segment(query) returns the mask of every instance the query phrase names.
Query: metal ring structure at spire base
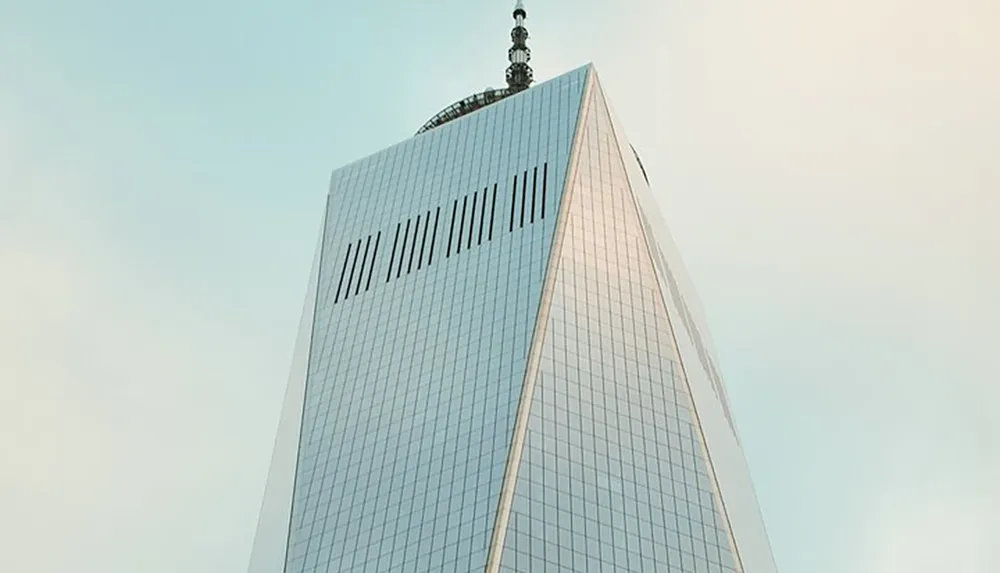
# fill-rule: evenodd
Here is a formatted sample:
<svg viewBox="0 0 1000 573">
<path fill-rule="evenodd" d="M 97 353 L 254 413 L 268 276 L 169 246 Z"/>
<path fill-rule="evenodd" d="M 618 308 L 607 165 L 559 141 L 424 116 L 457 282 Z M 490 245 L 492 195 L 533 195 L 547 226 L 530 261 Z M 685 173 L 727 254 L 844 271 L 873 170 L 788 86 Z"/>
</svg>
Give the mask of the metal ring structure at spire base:
<svg viewBox="0 0 1000 573">
<path fill-rule="evenodd" d="M 505 89 L 489 89 L 467 97 L 450 105 L 430 119 L 417 131 L 416 136 L 492 104 L 513 94 L 512 90 Z"/>
<path fill-rule="evenodd" d="M 528 63 L 531 58 L 531 52 L 527 45 L 529 34 L 523 23 L 527 15 L 522 0 L 518 0 L 513 13 L 515 25 L 511 32 L 512 45 L 508 51 L 509 66 L 505 74 L 508 87 L 501 89 L 491 89 L 472 95 L 452 104 L 434 116 L 418 130 L 417 136 L 444 124 L 529 88 L 533 80 L 533 72 Z"/>
</svg>

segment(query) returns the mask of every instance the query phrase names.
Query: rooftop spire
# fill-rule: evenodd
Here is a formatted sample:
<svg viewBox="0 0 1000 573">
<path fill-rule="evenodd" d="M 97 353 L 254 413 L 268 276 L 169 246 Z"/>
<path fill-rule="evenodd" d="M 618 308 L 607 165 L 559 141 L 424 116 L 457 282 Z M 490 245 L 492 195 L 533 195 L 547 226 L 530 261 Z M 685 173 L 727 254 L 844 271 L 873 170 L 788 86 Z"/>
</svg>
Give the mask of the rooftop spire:
<svg viewBox="0 0 1000 573">
<path fill-rule="evenodd" d="M 508 53 L 510 64 L 506 71 L 506 79 L 510 92 L 514 93 L 527 89 L 533 81 L 533 73 L 528 63 L 530 59 L 530 50 L 526 44 L 529 35 L 524 23 L 527 14 L 523 4 L 523 0 L 517 0 L 513 15 L 515 25 L 511 33 L 512 45 Z"/>
<path fill-rule="evenodd" d="M 489 88 L 482 92 L 467 97 L 450 105 L 426 122 L 418 131 L 418 135 L 492 104 L 528 88 L 533 81 L 533 72 L 528 63 L 530 59 L 530 50 L 526 44 L 529 34 L 524 24 L 527 14 L 522 0 L 517 0 L 513 15 L 515 25 L 511 33 L 512 45 L 508 53 L 510 64 L 506 71 L 507 88 L 501 89 Z"/>
</svg>

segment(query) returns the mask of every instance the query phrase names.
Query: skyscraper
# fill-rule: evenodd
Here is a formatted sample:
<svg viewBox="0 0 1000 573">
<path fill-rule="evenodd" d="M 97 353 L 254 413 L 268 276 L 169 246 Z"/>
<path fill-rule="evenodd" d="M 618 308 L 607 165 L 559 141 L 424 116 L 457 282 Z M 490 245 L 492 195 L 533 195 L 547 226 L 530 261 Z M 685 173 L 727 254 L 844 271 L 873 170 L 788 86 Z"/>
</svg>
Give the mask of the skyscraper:
<svg viewBox="0 0 1000 573">
<path fill-rule="evenodd" d="M 283 420 L 251 572 L 564 572 L 774 573 L 775 568 L 718 369 L 691 288 L 653 198 L 642 163 L 617 124 L 593 66 L 585 66 L 529 89 L 532 82 L 524 7 L 517 4 L 506 88 L 479 93 L 444 109 L 410 139 L 334 171 Z"/>
</svg>

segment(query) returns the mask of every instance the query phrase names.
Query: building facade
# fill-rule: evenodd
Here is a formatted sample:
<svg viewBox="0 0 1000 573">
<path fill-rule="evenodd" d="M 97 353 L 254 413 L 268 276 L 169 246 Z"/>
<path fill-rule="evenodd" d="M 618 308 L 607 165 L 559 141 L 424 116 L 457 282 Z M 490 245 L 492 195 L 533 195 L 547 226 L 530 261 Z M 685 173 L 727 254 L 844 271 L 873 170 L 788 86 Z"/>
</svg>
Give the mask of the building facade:
<svg viewBox="0 0 1000 573">
<path fill-rule="evenodd" d="M 775 573 L 775 567 L 719 373 L 690 284 L 652 196 L 643 166 L 616 123 L 594 68 L 588 65 L 529 89 L 512 89 L 470 113 L 454 114 L 412 138 L 334 171 L 294 369 L 251 568 L 252 572 L 572 572 Z"/>
</svg>

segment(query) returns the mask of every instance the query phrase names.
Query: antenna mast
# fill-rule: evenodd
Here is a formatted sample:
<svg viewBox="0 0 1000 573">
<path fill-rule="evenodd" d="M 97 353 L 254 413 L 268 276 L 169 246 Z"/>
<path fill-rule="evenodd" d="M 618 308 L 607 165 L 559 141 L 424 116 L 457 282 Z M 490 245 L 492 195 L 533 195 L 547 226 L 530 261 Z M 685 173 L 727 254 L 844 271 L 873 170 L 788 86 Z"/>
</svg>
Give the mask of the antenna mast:
<svg viewBox="0 0 1000 573">
<path fill-rule="evenodd" d="M 528 89 L 533 81 L 533 72 L 528 63 L 530 59 L 530 50 L 526 44 L 529 35 L 524 23 L 527 15 L 522 0 L 518 0 L 513 13 L 515 25 L 511 32 L 512 46 L 508 52 L 510 64 L 506 71 L 507 89 L 489 89 L 467 97 L 450 105 L 429 120 L 418 130 L 417 135 L 423 133 L 515 94 Z"/>
<path fill-rule="evenodd" d="M 530 59 L 530 50 L 525 43 L 529 36 L 528 31 L 524 24 L 527 15 L 522 0 L 518 0 L 513 13 L 515 25 L 511 32 L 512 45 L 508 53 L 510 64 L 506 71 L 506 79 L 509 91 L 515 93 L 527 89 L 533 81 L 533 72 L 528 63 Z"/>
</svg>

